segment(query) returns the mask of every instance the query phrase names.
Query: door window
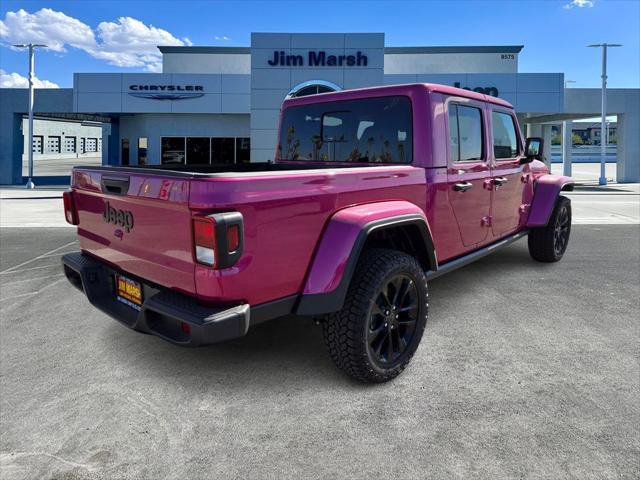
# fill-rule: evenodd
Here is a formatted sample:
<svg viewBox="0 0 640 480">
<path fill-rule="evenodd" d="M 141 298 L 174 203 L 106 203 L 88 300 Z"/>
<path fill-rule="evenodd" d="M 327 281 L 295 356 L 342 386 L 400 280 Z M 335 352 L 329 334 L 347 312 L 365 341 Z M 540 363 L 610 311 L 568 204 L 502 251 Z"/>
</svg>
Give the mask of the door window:
<svg viewBox="0 0 640 480">
<path fill-rule="evenodd" d="M 97 152 L 97 138 L 87 138 L 86 141 L 86 151 L 89 152 Z"/>
<path fill-rule="evenodd" d="M 38 136 L 34 135 L 33 137 L 33 141 L 32 150 L 34 154 L 42 154 L 43 152 L 43 136 Z"/>
<path fill-rule="evenodd" d="M 504 159 L 513 158 L 518 155 L 518 145 L 515 125 L 512 116 L 506 113 L 498 112 L 493 111 L 492 114 L 492 122 L 493 144 L 494 155 L 496 159 Z"/>
<path fill-rule="evenodd" d="M 47 153 L 60 153 L 60 136 L 49 136 L 47 139 Z"/>
<path fill-rule="evenodd" d="M 453 161 L 467 161 L 482 160 L 483 155 L 482 113 L 479 108 L 462 105 L 450 104 L 449 109 L 450 158 Z"/>
<path fill-rule="evenodd" d="M 65 137 L 64 140 L 64 152 L 67 153 L 75 153 L 76 149 L 76 138 L 75 136 L 71 136 L 69 137 Z"/>
</svg>

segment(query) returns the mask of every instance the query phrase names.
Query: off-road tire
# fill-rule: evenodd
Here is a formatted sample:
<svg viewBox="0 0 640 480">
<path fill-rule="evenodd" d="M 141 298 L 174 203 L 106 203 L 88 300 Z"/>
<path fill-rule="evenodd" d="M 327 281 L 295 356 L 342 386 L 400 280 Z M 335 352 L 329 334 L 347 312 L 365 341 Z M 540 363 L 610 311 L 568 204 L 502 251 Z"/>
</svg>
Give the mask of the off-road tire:
<svg viewBox="0 0 640 480">
<path fill-rule="evenodd" d="M 360 381 L 370 383 L 381 383 L 391 380 L 400 374 L 410 361 L 420 342 L 426 325 L 428 305 L 428 292 L 426 278 L 422 267 L 414 257 L 399 251 L 384 249 L 372 249 L 364 252 L 353 275 L 342 310 L 330 315 L 323 324 L 324 339 L 331 357 L 336 366 L 352 377 Z M 407 290 L 412 287 L 411 280 L 415 285 L 414 294 L 418 312 L 411 315 L 416 317 L 415 325 L 410 341 L 402 343 L 405 349 L 397 359 L 387 365 L 380 365 L 370 347 L 370 331 L 376 299 L 380 299 L 381 289 L 397 278 L 404 278 Z M 399 329 L 395 334 L 400 335 Z"/>
<path fill-rule="evenodd" d="M 537 261 L 550 263 L 559 261 L 563 256 L 566 251 L 570 237 L 571 225 L 571 202 L 567 197 L 559 196 L 557 200 L 547 226 L 533 228 L 528 235 L 528 246 L 531 257 Z"/>
</svg>

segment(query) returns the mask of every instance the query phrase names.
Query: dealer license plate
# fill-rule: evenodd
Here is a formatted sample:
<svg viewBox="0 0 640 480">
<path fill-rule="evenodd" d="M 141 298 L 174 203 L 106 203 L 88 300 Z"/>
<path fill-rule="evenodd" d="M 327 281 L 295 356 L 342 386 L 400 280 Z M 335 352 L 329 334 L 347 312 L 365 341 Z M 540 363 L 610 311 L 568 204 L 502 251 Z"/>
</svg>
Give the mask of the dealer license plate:
<svg viewBox="0 0 640 480">
<path fill-rule="evenodd" d="M 143 302 L 142 289 L 142 285 L 138 282 L 119 274 L 115 274 L 116 288 L 116 296 L 117 300 L 139 311 Z"/>
</svg>

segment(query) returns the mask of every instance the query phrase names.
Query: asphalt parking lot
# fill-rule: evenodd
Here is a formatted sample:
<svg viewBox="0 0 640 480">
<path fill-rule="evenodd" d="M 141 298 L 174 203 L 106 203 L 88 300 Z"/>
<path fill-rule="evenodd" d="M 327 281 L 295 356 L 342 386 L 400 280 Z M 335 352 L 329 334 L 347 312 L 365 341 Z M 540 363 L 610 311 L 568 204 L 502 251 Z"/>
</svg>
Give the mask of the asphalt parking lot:
<svg viewBox="0 0 640 480">
<path fill-rule="evenodd" d="M 184 349 L 127 329 L 94 309 L 61 275 L 60 254 L 77 249 L 73 228 L 0 228 L 0 477 L 4 479 L 193 478 L 638 478 L 640 474 L 640 328 L 639 324 L 640 244 L 638 225 L 575 225 L 567 254 L 560 264 L 539 264 L 530 260 L 524 240 L 465 268 L 430 282 L 432 309 L 422 344 L 407 371 L 393 383 L 372 386 L 355 383 L 335 369 L 325 351 L 320 329 L 309 320 L 289 317 L 256 327 L 242 340 L 196 349 Z"/>
</svg>

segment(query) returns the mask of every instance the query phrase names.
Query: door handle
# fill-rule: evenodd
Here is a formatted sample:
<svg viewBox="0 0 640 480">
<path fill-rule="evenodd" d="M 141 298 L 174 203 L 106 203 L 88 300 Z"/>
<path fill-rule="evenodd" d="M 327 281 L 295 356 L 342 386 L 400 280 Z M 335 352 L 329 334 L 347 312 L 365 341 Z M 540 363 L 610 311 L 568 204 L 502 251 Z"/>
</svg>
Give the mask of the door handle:
<svg viewBox="0 0 640 480">
<path fill-rule="evenodd" d="M 504 177 L 497 177 L 493 179 L 493 181 L 494 185 L 499 186 L 501 186 L 508 182 L 508 178 Z"/>
<path fill-rule="evenodd" d="M 464 192 L 472 188 L 473 184 L 469 182 L 464 182 L 460 183 L 456 183 L 453 188 L 456 191 Z"/>
</svg>

